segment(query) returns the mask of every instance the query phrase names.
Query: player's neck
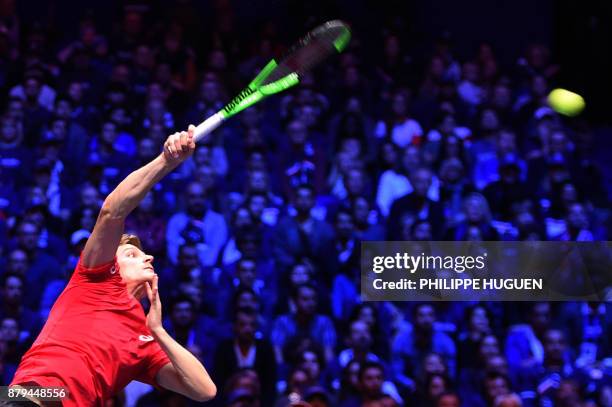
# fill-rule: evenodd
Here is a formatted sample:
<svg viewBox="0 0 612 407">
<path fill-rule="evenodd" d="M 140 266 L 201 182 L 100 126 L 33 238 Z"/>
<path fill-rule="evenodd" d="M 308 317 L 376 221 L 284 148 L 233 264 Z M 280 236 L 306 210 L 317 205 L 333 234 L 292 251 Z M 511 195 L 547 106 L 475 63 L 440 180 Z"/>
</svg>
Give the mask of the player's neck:
<svg viewBox="0 0 612 407">
<path fill-rule="evenodd" d="M 133 282 L 135 283 L 127 283 L 126 286 L 129 295 L 133 297 L 137 300 L 140 301 L 145 295 L 145 288 L 144 283 L 139 283 Z"/>
</svg>

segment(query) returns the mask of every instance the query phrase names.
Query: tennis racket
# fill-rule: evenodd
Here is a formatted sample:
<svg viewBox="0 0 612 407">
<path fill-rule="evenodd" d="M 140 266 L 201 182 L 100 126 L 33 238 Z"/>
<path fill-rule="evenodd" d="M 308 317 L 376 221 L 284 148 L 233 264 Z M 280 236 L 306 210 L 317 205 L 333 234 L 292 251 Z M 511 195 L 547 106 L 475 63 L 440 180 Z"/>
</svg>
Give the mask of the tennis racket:
<svg viewBox="0 0 612 407">
<path fill-rule="evenodd" d="M 350 39 L 351 35 L 348 25 L 339 20 L 334 20 L 325 23 L 308 33 L 289 49 L 283 57 L 279 58 L 280 63 L 275 59 L 271 60 L 251 82 L 247 87 L 243 90 L 222 109 L 198 125 L 195 130 L 194 139 L 196 143 L 216 129 L 226 120 L 247 108 L 257 103 L 266 97 L 283 91 L 299 83 L 302 76 L 307 72 L 332 54 L 342 52 L 346 47 Z"/>
</svg>

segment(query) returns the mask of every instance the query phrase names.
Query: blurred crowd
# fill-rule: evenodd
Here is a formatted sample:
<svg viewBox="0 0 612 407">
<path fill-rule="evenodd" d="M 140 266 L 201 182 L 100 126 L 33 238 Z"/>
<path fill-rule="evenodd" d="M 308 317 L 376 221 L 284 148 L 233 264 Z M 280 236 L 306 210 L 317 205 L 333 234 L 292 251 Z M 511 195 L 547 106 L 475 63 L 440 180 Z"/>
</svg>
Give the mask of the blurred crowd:
<svg viewBox="0 0 612 407">
<path fill-rule="evenodd" d="M 214 133 L 182 166 L 159 183 L 128 219 L 125 231 L 139 235 L 146 252 L 154 255 L 164 307 L 166 330 L 204 362 L 220 392 L 213 406 L 466 407 L 521 406 L 612 407 L 612 314 L 609 303 L 422 303 L 360 302 L 360 242 L 368 240 L 542 240 L 589 241 L 610 239 L 610 204 L 599 166 L 593 161 L 593 131 L 587 122 L 558 116 L 545 101 L 561 70 L 544 44 L 530 44 L 511 66 L 501 66 L 496 48 L 483 42 L 469 59 L 455 58 L 451 37 L 442 35 L 419 54 L 408 49 L 404 33 L 385 30 L 373 48 L 366 46 L 357 29 L 348 50 L 302 80 L 298 87 L 244 111 Z M 21 357 L 35 339 L 54 302 L 69 279 L 106 195 L 129 173 L 158 155 L 167 136 L 218 112 L 271 58 L 292 42 L 272 20 L 242 38 L 234 34 L 237 22 L 229 2 L 215 0 L 205 38 L 191 35 L 199 21 L 188 0 L 169 5 L 165 16 L 153 18 L 147 5 L 125 5 L 111 30 L 100 30 L 95 14 L 84 14 L 73 37 L 52 36 L 50 25 L 21 19 L 10 0 L 0 1 L 0 87 L 2 98 L 0 124 L 0 384 L 8 385 Z M 107 405 L 146 406 L 190 405 L 184 398 L 134 382 Z"/>
</svg>

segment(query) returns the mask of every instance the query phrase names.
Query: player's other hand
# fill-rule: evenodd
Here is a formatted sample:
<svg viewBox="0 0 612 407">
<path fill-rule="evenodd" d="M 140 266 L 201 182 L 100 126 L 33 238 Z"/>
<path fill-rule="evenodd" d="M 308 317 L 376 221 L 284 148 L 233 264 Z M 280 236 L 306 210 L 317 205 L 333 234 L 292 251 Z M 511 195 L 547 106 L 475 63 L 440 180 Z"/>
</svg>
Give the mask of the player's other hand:
<svg viewBox="0 0 612 407">
<path fill-rule="evenodd" d="M 150 308 L 146 320 L 146 324 L 150 331 L 153 332 L 160 329 L 163 329 L 162 320 L 162 310 L 161 301 L 159 297 L 158 286 L 158 277 L 156 274 L 151 282 L 146 282 L 145 285 L 148 299 L 150 303 Z"/>
<path fill-rule="evenodd" d="M 163 155 L 168 163 L 179 164 L 186 160 L 188 157 L 192 155 L 195 148 L 194 134 L 195 126 L 190 125 L 187 131 L 178 132 L 169 136 L 164 144 Z"/>
</svg>

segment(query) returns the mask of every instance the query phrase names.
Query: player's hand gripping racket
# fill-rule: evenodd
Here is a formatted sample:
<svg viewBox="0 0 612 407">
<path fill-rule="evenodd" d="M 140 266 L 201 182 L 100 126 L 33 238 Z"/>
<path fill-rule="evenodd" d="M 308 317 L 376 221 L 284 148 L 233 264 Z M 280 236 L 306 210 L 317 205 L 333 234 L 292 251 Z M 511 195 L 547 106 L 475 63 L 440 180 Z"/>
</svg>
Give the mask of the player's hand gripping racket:
<svg viewBox="0 0 612 407">
<path fill-rule="evenodd" d="M 274 59 L 270 61 L 248 86 L 221 110 L 207 119 L 196 127 L 194 138 L 196 143 L 216 129 L 222 122 L 270 95 L 283 91 L 299 83 L 302 75 L 311 69 L 332 54 L 341 52 L 346 48 L 351 36 L 350 30 L 344 22 L 338 20 L 334 20 L 321 25 L 304 36 L 298 43 L 294 44 L 284 56 L 278 62 Z"/>
</svg>

